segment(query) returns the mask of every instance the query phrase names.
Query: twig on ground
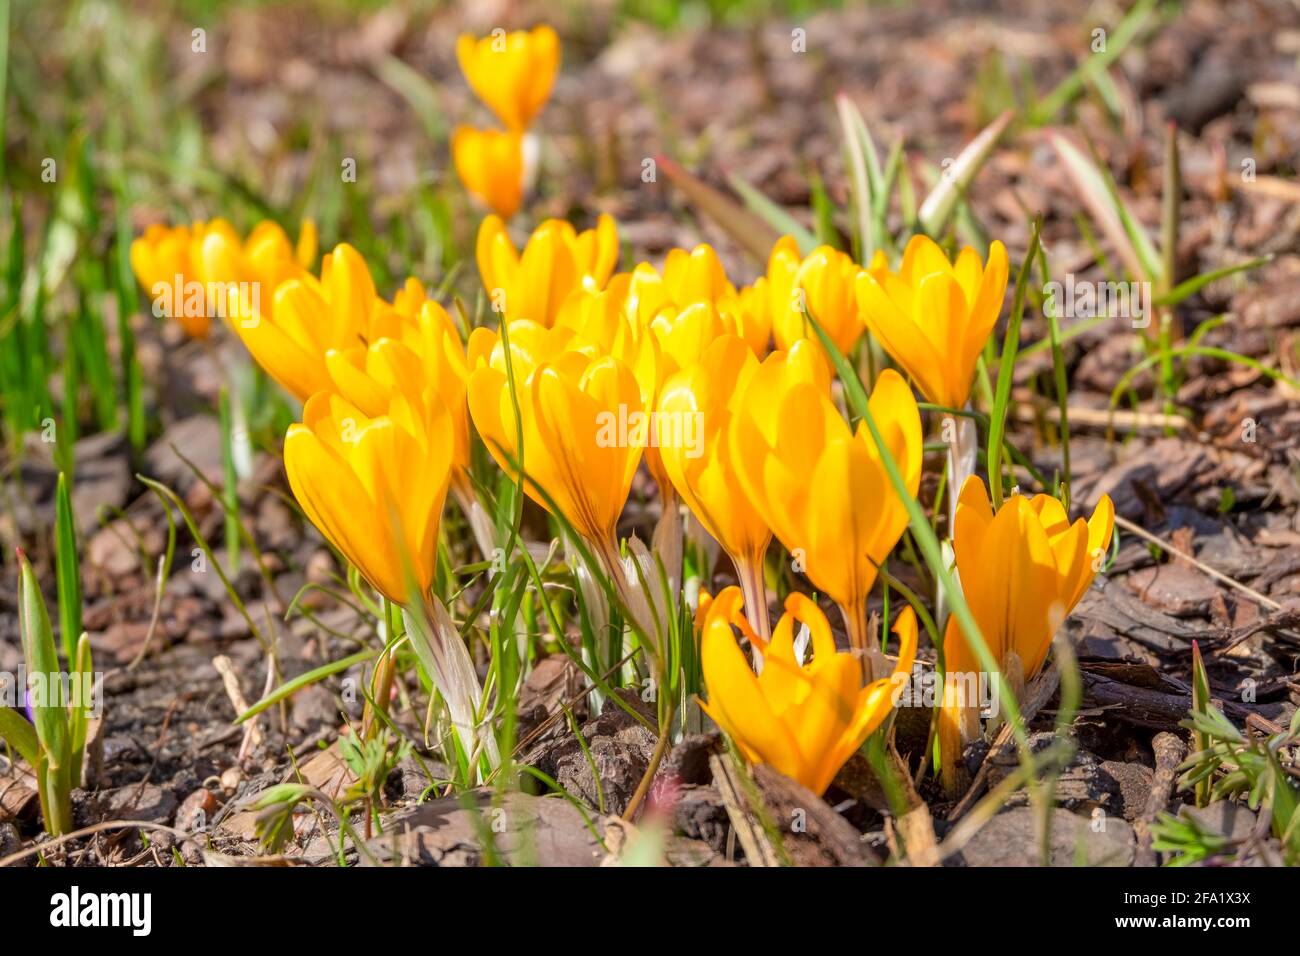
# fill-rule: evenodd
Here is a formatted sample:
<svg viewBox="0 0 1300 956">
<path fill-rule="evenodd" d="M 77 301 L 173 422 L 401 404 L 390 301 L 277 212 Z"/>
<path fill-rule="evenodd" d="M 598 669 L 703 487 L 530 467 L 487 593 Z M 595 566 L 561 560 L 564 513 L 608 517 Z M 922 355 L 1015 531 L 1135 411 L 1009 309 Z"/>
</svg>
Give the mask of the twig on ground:
<svg viewBox="0 0 1300 956">
<path fill-rule="evenodd" d="M 1155 735 L 1152 743 L 1156 765 L 1147 802 L 1142 814 L 1134 824 L 1138 845 L 1134 865 L 1138 867 L 1155 866 L 1157 862 L 1156 852 L 1152 847 L 1152 834 L 1150 828 L 1159 813 L 1165 810 L 1172 795 L 1178 769 L 1187 752 L 1186 744 L 1178 735 L 1167 732 L 1161 732 Z"/>
</svg>

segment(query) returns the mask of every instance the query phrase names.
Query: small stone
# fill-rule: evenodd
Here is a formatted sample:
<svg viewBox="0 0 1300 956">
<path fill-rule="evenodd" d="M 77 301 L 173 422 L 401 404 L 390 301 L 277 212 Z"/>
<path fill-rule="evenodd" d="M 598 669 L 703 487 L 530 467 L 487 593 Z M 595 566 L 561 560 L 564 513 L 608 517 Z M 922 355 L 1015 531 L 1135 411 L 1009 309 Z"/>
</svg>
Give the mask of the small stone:
<svg viewBox="0 0 1300 956">
<path fill-rule="evenodd" d="M 719 751 L 721 738 L 718 732 L 688 735 L 672 748 L 659 771 L 660 776 L 673 778 L 680 784 L 700 785 L 709 784 L 713 777 L 708 763 L 710 755 Z"/>
<path fill-rule="evenodd" d="M 220 781 L 223 791 L 229 794 L 233 794 L 238 790 L 239 786 L 243 779 L 243 773 L 238 767 L 232 766 L 223 771 L 220 777 Z"/>
<path fill-rule="evenodd" d="M 222 446 L 220 426 L 216 418 L 210 415 L 195 415 L 177 421 L 168 426 L 164 432 L 144 453 L 147 473 L 184 494 L 196 483 L 195 474 L 181 456 L 193 463 L 208 480 L 220 485 L 223 479 Z"/>
<path fill-rule="evenodd" d="M 177 813 L 176 827 L 187 832 L 198 832 L 206 829 L 220 805 L 215 795 L 205 788 L 192 792 L 182 803 Z"/>
<path fill-rule="evenodd" d="M 8 856 L 21 848 L 21 837 L 16 827 L 11 823 L 1 823 L 0 828 L 0 858 Z"/>
<path fill-rule="evenodd" d="M 132 784 L 99 793 L 94 800 L 99 820 L 125 820 L 169 823 L 176 809 L 179 801 L 174 793 L 155 784 Z"/>
<path fill-rule="evenodd" d="M 1179 816 L 1192 820 L 1203 829 L 1220 835 L 1232 840 L 1244 840 L 1252 834 L 1257 824 L 1257 816 L 1248 806 L 1223 800 L 1219 800 L 1201 809 L 1187 803 L 1179 809 Z"/>
<path fill-rule="evenodd" d="M 318 684 L 305 687 L 292 696 L 291 721 L 294 727 L 308 735 L 322 726 L 334 723 L 340 719 L 339 710 L 333 695 L 324 687 Z"/>
<path fill-rule="evenodd" d="M 1060 808 L 1053 808 L 1051 818 L 1050 866 L 1131 866 L 1136 855 L 1136 838 L 1129 824 L 1117 816 L 1103 816 L 1098 819 L 1083 817 Z M 1030 807 L 1015 807 L 999 813 L 982 828 L 960 852 L 966 866 L 1041 866 L 1038 832 L 1039 811 Z"/>
<path fill-rule="evenodd" d="M 312 553 L 306 564 L 306 579 L 308 583 L 323 586 L 334 586 L 336 582 L 334 577 L 337 572 L 335 561 L 329 551 L 325 549 L 321 549 Z"/>
<path fill-rule="evenodd" d="M 86 546 L 86 559 L 91 566 L 111 578 L 120 578 L 140 570 L 139 557 L 131 547 L 132 533 L 126 523 L 119 520 L 110 524 L 91 536 Z"/>
</svg>

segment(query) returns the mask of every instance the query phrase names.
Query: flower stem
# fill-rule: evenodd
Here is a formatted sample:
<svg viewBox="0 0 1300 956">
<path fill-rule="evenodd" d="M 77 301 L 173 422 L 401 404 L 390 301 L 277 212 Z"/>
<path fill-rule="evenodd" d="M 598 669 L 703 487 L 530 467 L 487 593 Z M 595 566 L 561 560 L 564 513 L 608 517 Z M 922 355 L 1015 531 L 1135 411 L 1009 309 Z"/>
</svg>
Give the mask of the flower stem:
<svg viewBox="0 0 1300 956">
<path fill-rule="evenodd" d="M 771 632 L 763 570 L 762 555 L 752 556 L 734 559 L 737 576 L 743 593 L 745 613 L 751 628 L 765 642 L 770 638 Z M 758 647 L 752 648 L 755 670 L 761 671 L 762 655 Z"/>
<path fill-rule="evenodd" d="M 977 460 L 978 433 L 975 419 L 965 416 L 955 416 L 953 441 L 949 445 L 948 451 L 949 471 L 948 502 L 948 520 L 947 535 L 951 540 L 955 533 L 955 516 L 956 506 L 962 487 L 969 476 L 974 474 Z M 989 481 L 1000 481 L 1001 476 L 991 476 Z"/>
<path fill-rule="evenodd" d="M 635 817 L 648 792 L 668 747 L 671 737 L 671 726 L 675 711 L 675 704 L 670 704 L 660 719 L 659 737 L 646 769 L 638 786 L 621 817 L 624 821 L 631 822 Z"/>
<path fill-rule="evenodd" d="M 662 513 L 654 529 L 652 539 L 652 550 L 659 555 L 668 576 L 670 593 L 675 593 L 681 580 L 684 531 L 684 526 L 678 497 L 670 484 L 666 490 L 661 487 Z"/>
<path fill-rule="evenodd" d="M 453 480 L 451 486 L 452 493 L 465 516 L 483 559 L 490 561 L 494 559 L 497 548 L 496 532 L 490 516 L 468 482 Z"/>
<path fill-rule="evenodd" d="M 880 657 L 878 641 L 870 626 L 865 597 L 849 605 L 841 608 L 851 649 L 859 654 L 862 662 L 864 681 L 868 683 L 875 679 L 876 659 Z"/>
<path fill-rule="evenodd" d="M 657 654 L 656 641 L 657 635 L 653 620 L 648 608 L 649 595 L 643 595 L 629 579 L 625 566 L 619 554 L 618 546 L 612 536 L 599 541 L 591 541 L 595 546 L 597 558 L 612 581 L 619 598 L 627 612 L 644 636 L 643 644 L 649 654 Z"/>
</svg>

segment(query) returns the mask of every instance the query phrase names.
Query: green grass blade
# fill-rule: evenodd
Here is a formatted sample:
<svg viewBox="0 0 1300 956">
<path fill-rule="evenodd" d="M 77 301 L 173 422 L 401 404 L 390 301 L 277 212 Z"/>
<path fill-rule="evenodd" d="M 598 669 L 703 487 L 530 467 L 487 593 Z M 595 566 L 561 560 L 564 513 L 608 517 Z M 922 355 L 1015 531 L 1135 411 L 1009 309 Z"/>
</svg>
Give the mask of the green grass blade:
<svg viewBox="0 0 1300 956">
<path fill-rule="evenodd" d="M 1002 458 L 1003 440 L 1015 362 L 1018 351 L 1019 333 L 1022 320 L 1030 270 L 1038 250 L 1041 218 L 1036 218 L 1033 225 L 1028 249 L 1017 277 L 1011 313 L 1003 345 L 993 408 L 991 412 L 987 451 L 991 501 L 995 511 L 1001 507 L 1003 497 L 1002 478 Z M 951 489 L 952 494 L 959 494 L 961 489 Z"/>
<path fill-rule="evenodd" d="M 300 675 L 280 685 L 254 704 L 246 711 L 236 717 L 234 723 L 240 724 L 254 717 L 305 687 L 318 682 L 334 674 L 345 671 L 354 666 L 374 658 L 380 653 L 379 649 L 370 648 L 326 664 Z"/>
<path fill-rule="evenodd" d="M 1174 358 L 1195 355 L 1219 359 L 1248 367 L 1274 381 L 1280 381 L 1295 389 L 1300 389 L 1300 382 L 1277 370 L 1267 367 L 1254 358 L 1216 347 L 1193 345 L 1163 349 L 1143 359 L 1121 377 L 1111 394 L 1108 408 L 1111 413 L 1118 407 L 1119 401 L 1137 375 L 1156 364 Z M 1107 441 L 1113 440 L 1113 422 L 1107 422 Z"/>
<path fill-rule="evenodd" d="M 222 385 L 219 394 L 219 419 L 222 448 L 223 486 L 221 490 L 221 497 L 225 512 L 225 529 L 224 540 L 226 545 L 230 574 L 237 574 L 239 569 L 240 547 L 240 533 L 237 515 L 238 505 L 238 482 L 235 465 L 234 442 L 231 401 L 228 389 Z"/>
<path fill-rule="evenodd" d="M 845 149 L 847 153 L 852 200 L 857 219 L 855 241 L 855 252 L 860 263 L 869 263 L 877 245 L 872 216 L 874 189 L 876 180 L 868 150 L 871 139 L 859 112 L 848 96 L 842 93 L 835 100 L 841 124 Z"/>
<path fill-rule="evenodd" d="M 822 177 L 814 173 L 810 178 L 810 192 L 814 223 L 814 236 L 818 244 L 825 244 L 842 251 L 843 247 L 840 235 L 835 225 L 835 206 L 828 194 Z"/>
<path fill-rule="evenodd" d="M 438 87 L 422 72 L 413 68 L 403 61 L 391 55 L 387 55 L 375 61 L 374 68 L 376 74 L 382 82 L 405 99 L 420 120 L 430 140 L 439 141 L 448 138 L 447 123 L 441 105 L 441 93 Z"/>
<path fill-rule="evenodd" d="M 1065 504 L 1068 512 L 1068 491 L 1071 481 L 1069 408 L 1068 381 L 1063 351 L 1059 318 L 1060 304 L 1053 302 L 1049 308 L 1044 302 L 1044 309 L 1049 325 L 1048 340 L 1052 354 L 1054 387 L 1057 399 L 1059 418 L 1059 435 L 1062 454 L 1062 480 L 1067 490 Z M 1041 267 L 1040 277 L 1043 288 L 1049 288 L 1051 281 L 1050 270 L 1045 252 L 1040 243 L 1038 259 Z"/>
<path fill-rule="evenodd" d="M 69 714 L 70 742 L 70 770 L 73 789 L 81 786 L 82 767 L 88 728 L 88 711 L 93 701 L 81 698 L 80 692 L 88 688 L 93 688 L 94 674 L 93 658 L 88 635 L 83 631 L 77 642 L 75 663 L 70 669 L 78 694 L 71 702 Z"/>
<path fill-rule="evenodd" d="M 143 450 L 147 436 L 147 425 L 143 397 L 143 372 L 138 359 L 134 332 L 130 322 L 138 307 L 139 295 L 130 260 L 131 229 L 129 215 L 130 205 L 124 193 L 124 187 L 117 188 L 118 207 L 116 219 L 114 284 L 116 295 L 121 371 L 126 400 L 127 434 L 131 448 L 138 453 Z"/>
<path fill-rule="evenodd" d="M 919 213 L 920 225 L 923 231 L 932 237 L 938 237 L 943 231 L 957 206 L 958 201 L 989 157 L 1014 117 L 1013 111 L 1006 110 L 975 137 L 943 172 L 934 188 L 922 203 Z"/>
<path fill-rule="evenodd" d="M 761 192 L 737 175 L 730 175 L 727 180 L 733 189 L 741 198 L 748 209 L 782 234 L 787 234 L 794 237 L 802 255 L 806 256 L 819 245 L 818 238 L 782 207 L 768 198 Z"/>
<path fill-rule="evenodd" d="M 766 263 L 772 247 L 780 237 L 779 233 L 758 215 L 742 207 L 729 197 L 690 173 L 667 156 L 656 156 L 658 166 L 675 186 L 681 191 L 696 209 L 708 216 L 759 262 Z"/>
<path fill-rule="evenodd" d="M 1272 261 L 1274 257 L 1272 253 L 1243 262 L 1226 266 L 1197 275 L 1184 281 L 1162 295 L 1157 296 L 1153 303 L 1158 306 L 1176 306 L 1208 285 L 1233 274 L 1258 268 Z"/>
<path fill-rule="evenodd" d="M 1198 643 L 1194 640 L 1192 644 L 1192 702 L 1191 707 L 1193 715 L 1205 715 L 1209 707 L 1211 695 L 1208 678 Z M 1209 801 L 1210 779 L 1208 776 L 1196 782 L 1195 791 L 1196 806 L 1205 807 Z M 1210 746 L 1210 739 L 1203 731 L 1193 730 L 1193 745 L 1195 752 L 1202 752 Z"/>
<path fill-rule="evenodd" d="M 1059 112 L 1079 95 L 1087 81 L 1105 72 L 1129 46 L 1141 31 L 1156 6 L 1156 0 L 1139 0 L 1129 10 L 1109 37 L 1103 50 L 1091 53 L 1085 60 L 1052 90 L 1038 101 L 1031 113 L 1032 121 L 1037 125 L 1051 122 Z"/>
<path fill-rule="evenodd" d="M 1122 260 L 1131 277 L 1156 283 L 1163 267 L 1143 229 L 1133 222 L 1118 197 L 1118 192 L 1108 174 L 1101 169 L 1062 133 L 1054 132 L 1049 137 L 1083 204 Z"/>
<path fill-rule="evenodd" d="M 7 88 L 9 69 L 10 0 L 0 0 L 0 144 L 6 144 Z M 7 181 L 7 170 L 5 162 L 6 149 L 0 148 L 0 181 Z"/>
</svg>

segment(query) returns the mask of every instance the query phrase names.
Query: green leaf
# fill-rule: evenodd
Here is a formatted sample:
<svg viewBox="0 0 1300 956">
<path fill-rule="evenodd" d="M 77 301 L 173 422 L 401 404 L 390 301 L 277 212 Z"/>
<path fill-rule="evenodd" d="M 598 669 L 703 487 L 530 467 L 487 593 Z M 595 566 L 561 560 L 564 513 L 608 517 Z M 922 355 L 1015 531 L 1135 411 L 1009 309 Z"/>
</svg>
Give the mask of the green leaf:
<svg viewBox="0 0 1300 956">
<path fill-rule="evenodd" d="M 404 98 L 421 121 L 429 138 L 433 140 L 445 139 L 446 135 L 446 123 L 440 103 L 440 92 L 437 86 L 424 74 L 392 55 L 385 55 L 374 63 L 375 73 L 384 84 Z"/>
<path fill-rule="evenodd" d="M 749 210 L 760 217 L 774 229 L 781 233 L 793 236 L 802 255 L 806 256 L 819 245 L 818 238 L 782 207 L 766 197 L 758 190 L 736 175 L 728 176 L 729 183 L 740 196 Z"/>
<path fill-rule="evenodd" d="M 1192 701 L 1191 708 L 1194 716 L 1205 715 L 1210 705 L 1210 690 L 1208 677 L 1197 641 L 1192 641 Z M 1197 807 L 1203 807 L 1208 804 L 1210 781 L 1208 776 L 1198 782 L 1195 789 Z M 1202 751 L 1208 748 L 1210 744 L 1208 735 L 1198 729 L 1193 736 L 1193 746 L 1196 751 Z"/>
<path fill-rule="evenodd" d="M 82 598 L 75 526 L 66 472 L 60 472 L 57 483 L 55 540 L 58 604 L 61 638 L 65 658 L 71 666 L 76 660 L 77 641 L 82 632 Z"/>
<path fill-rule="evenodd" d="M 1280 381 L 1295 389 L 1300 389 L 1300 382 L 1275 369 L 1269 368 L 1254 358 L 1216 347 L 1187 345 L 1170 349 L 1163 349 L 1143 359 L 1126 372 L 1117 383 L 1111 394 L 1108 410 L 1112 414 L 1135 377 L 1143 371 L 1166 359 L 1194 355 L 1215 358 L 1245 366 L 1274 381 Z M 1113 421 L 1107 421 L 1107 441 L 1113 440 Z"/>
<path fill-rule="evenodd" d="M 780 237 L 779 233 L 760 217 L 742 207 L 726 195 L 694 176 L 668 157 L 661 155 L 656 158 L 657 164 L 674 184 L 698 210 L 710 218 L 732 237 L 734 241 L 761 262 L 766 263 L 772 247 Z"/>
<path fill-rule="evenodd" d="M 16 750 L 33 768 L 37 765 L 39 742 L 34 727 L 29 723 L 14 709 L 0 705 L 0 737 Z"/>
<path fill-rule="evenodd" d="M 75 697 L 69 710 L 70 758 L 71 785 L 75 788 L 81 786 L 81 774 L 88 727 L 87 711 L 91 701 Z M 75 686 L 80 690 L 93 685 L 94 677 L 94 666 L 88 633 L 83 632 L 77 642 L 75 663 L 71 670 Z"/>
<path fill-rule="evenodd" d="M 7 102 L 6 95 L 9 71 L 9 40 L 10 4 L 9 0 L 0 0 L 0 105 Z M 0 143 L 7 142 L 5 131 L 6 127 L 5 120 L 8 109 L 0 109 Z M 5 169 L 4 150 L 0 150 L 0 175 L 4 175 Z"/>
<path fill-rule="evenodd" d="M 860 262 L 869 263 L 882 237 L 877 235 L 872 215 L 879 189 L 879 164 L 873 141 L 857 108 L 846 94 L 842 93 L 836 97 L 837 111 L 840 119 L 850 175 L 850 183 L 853 205 L 857 217 L 856 242 L 856 253 Z"/>
<path fill-rule="evenodd" d="M 55 692 L 49 685 L 60 678 L 61 670 L 48 612 L 34 572 L 25 555 L 19 552 L 20 568 L 19 621 L 29 682 L 34 676 L 43 679 L 46 685 L 46 697 L 52 697 Z M 42 750 L 47 753 L 51 768 L 56 769 L 66 765 L 70 755 L 67 712 L 61 700 L 42 700 L 32 699 L 32 710 L 36 731 Z"/>
<path fill-rule="evenodd" d="M 1049 140 L 1060 158 L 1080 197 L 1093 219 L 1115 249 L 1133 279 L 1143 279 L 1158 284 L 1163 271 L 1162 263 L 1144 230 L 1127 212 L 1109 175 L 1101 170 L 1072 142 L 1062 133 L 1054 132 L 1049 135 Z"/>
<path fill-rule="evenodd" d="M 843 245 L 838 231 L 835 225 L 835 207 L 826 190 L 822 177 L 814 173 L 811 178 L 810 184 L 811 202 L 815 227 L 814 235 L 818 245 L 825 244 L 842 251 Z"/>
<path fill-rule="evenodd" d="M 888 447 L 870 410 L 868 397 L 859 377 L 816 318 L 809 314 L 807 318 L 819 338 L 841 381 L 850 408 L 867 426 L 894 492 L 906 509 L 913 537 L 932 573 L 939 582 L 944 596 L 958 621 L 983 670 L 990 674 L 997 683 L 1007 722 L 1015 736 L 1022 765 L 1028 767 L 1032 764 L 1027 735 L 1015 695 L 1000 670 L 1000 664 L 991 653 L 967 601 L 943 559 L 941 545 L 917 499 L 909 493 L 898 465 Z"/>
<path fill-rule="evenodd" d="M 937 237 L 942 233 L 954 211 L 958 200 L 966 191 L 972 180 L 986 161 L 1014 117 L 1014 111 L 1006 110 L 975 137 L 961 152 L 949 167 L 945 168 L 938 182 L 922 204 L 919 213 L 920 226 L 924 232 L 933 237 Z"/>
<path fill-rule="evenodd" d="M 228 388 L 222 387 L 219 392 L 219 420 L 222 448 L 223 483 L 221 489 L 221 498 L 225 512 L 224 536 L 230 573 L 236 576 L 240 565 L 240 524 L 238 518 L 238 506 L 237 475 L 235 463 L 235 435 L 230 394 Z"/>
</svg>

